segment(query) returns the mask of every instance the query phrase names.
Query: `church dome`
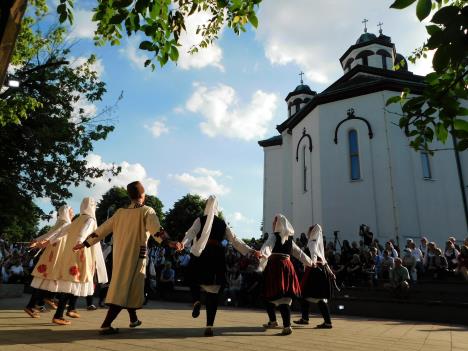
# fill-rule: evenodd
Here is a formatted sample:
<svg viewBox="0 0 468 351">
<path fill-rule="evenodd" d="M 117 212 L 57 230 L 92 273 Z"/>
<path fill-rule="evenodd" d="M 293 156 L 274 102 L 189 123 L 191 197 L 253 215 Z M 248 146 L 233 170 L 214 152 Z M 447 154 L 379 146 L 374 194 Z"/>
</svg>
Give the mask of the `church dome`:
<svg viewBox="0 0 468 351">
<path fill-rule="evenodd" d="M 375 39 L 378 37 L 375 34 L 366 32 L 360 36 L 356 42 L 356 44 L 359 44 L 364 43 Z"/>
<path fill-rule="evenodd" d="M 301 94 L 315 95 L 316 93 L 312 91 L 308 85 L 300 84 L 294 90 L 294 95 Z"/>
</svg>

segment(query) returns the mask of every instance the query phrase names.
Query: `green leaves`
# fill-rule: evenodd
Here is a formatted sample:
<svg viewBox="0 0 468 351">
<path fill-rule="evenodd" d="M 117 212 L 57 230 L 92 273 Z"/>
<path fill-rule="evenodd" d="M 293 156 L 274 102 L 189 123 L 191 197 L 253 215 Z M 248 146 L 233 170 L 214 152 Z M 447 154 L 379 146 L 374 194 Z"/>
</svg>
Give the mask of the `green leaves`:
<svg viewBox="0 0 468 351">
<path fill-rule="evenodd" d="M 417 0 L 396 0 L 390 7 L 390 8 L 399 9 L 403 9 L 409 6 Z"/>
<path fill-rule="evenodd" d="M 468 121 L 461 119 L 455 119 L 454 122 L 454 128 L 461 131 L 468 132 Z"/>
<path fill-rule="evenodd" d="M 416 13 L 419 20 L 421 21 L 427 17 L 430 14 L 432 6 L 432 0 L 418 0 L 418 2 L 416 8 Z"/>
</svg>

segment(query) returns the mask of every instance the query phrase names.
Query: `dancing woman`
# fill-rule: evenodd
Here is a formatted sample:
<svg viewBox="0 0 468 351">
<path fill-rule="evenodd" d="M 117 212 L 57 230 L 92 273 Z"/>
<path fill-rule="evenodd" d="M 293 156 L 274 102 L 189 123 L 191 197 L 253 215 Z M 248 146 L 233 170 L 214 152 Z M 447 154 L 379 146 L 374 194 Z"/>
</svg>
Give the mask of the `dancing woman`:
<svg viewBox="0 0 468 351">
<path fill-rule="evenodd" d="M 306 266 L 312 266 L 312 261 L 295 243 L 293 239 L 294 231 L 293 227 L 284 215 L 279 214 L 275 216 L 273 223 L 273 233 L 269 235 L 261 250 L 261 254 L 268 260 L 264 269 L 264 297 L 267 302 L 267 311 L 269 318 L 269 322 L 263 325 L 266 329 L 271 328 L 276 328 L 278 325 L 276 318 L 275 307 L 279 307 L 283 322 L 283 326 L 282 335 L 290 335 L 292 331 L 290 320 L 290 307 L 293 298 L 299 297 L 301 292 L 299 282 L 293 265 L 290 259 L 291 254 Z"/>
<path fill-rule="evenodd" d="M 316 303 L 325 322 L 316 326 L 320 329 L 332 329 L 332 324 L 328 304 L 328 300 L 330 299 L 332 290 L 332 280 L 336 277 L 329 267 L 325 257 L 322 229 L 318 223 L 310 227 L 307 235 L 308 239 L 308 246 L 313 263 L 313 267 L 307 267 L 301 283 L 302 293 L 303 299 L 301 305 L 302 318 L 293 323 L 304 325 L 309 324 L 309 303 Z"/>
<path fill-rule="evenodd" d="M 36 280 L 35 284 L 43 278 L 43 274 L 38 271 L 38 266 L 46 267 L 49 262 L 56 261 L 63 252 L 65 240 L 59 241 L 54 245 L 47 245 L 49 241 L 53 241 L 56 236 L 58 236 L 63 228 L 70 224 L 73 217 L 73 209 L 66 205 L 64 205 L 59 208 L 56 222 L 48 232 L 41 236 L 34 239 L 31 243 L 30 248 L 37 248 L 44 249 L 32 273 L 32 275 Z M 40 318 L 39 314 L 35 309 L 35 307 L 39 301 L 43 301 L 49 292 L 39 289 L 33 288 L 30 300 L 24 311 L 33 318 Z M 58 307 L 50 300 L 47 302 L 56 309 Z"/>
<path fill-rule="evenodd" d="M 197 218 L 194 222 L 192 226 L 187 232 L 182 242 L 177 246 L 180 251 L 189 243 L 193 241 L 191 248 L 191 256 L 186 275 L 189 279 L 193 302 L 193 308 L 192 315 L 195 319 L 199 316 L 201 307 L 200 296 L 202 290 L 206 292 L 206 328 L 204 334 L 206 336 L 213 336 L 213 327 L 219 302 L 219 292 L 222 291 L 226 283 L 226 269 L 225 250 L 221 242 L 225 239 L 230 241 L 235 249 L 244 255 L 253 254 L 260 258 L 260 253 L 251 248 L 239 239 L 235 235 L 222 219 L 218 217 L 218 203 L 215 196 L 210 196 L 207 201 L 203 217 Z"/>
</svg>

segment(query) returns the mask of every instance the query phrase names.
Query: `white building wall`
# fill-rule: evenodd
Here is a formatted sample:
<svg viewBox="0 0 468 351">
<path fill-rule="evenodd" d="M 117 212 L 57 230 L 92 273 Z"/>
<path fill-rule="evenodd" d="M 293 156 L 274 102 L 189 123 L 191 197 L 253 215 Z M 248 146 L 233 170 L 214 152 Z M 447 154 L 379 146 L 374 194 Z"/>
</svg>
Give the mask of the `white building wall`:
<svg viewBox="0 0 468 351">
<path fill-rule="evenodd" d="M 264 179 L 263 224 L 263 232 L 271 233 L 272 229 L 272 224 L 273 218 L 278 212 L 282 212 L 283 196 L 283 153 L 282 146 L 272 146 L 268 147 L 264 147 Z"/>
<path fill-rule="evenodd" d="M 293 214 L 293 204 L 292 171 L 292 160 L 291 156 L 292 140 L 292 136 L 285 131 L 282 134 L 283 143 L 282 148 L 282 176 L 283 180 L 282 189 L 283 190 L 282 199 L 281 213 L 285 215 L 288 218 L 292 218 Z"/>
</svg>

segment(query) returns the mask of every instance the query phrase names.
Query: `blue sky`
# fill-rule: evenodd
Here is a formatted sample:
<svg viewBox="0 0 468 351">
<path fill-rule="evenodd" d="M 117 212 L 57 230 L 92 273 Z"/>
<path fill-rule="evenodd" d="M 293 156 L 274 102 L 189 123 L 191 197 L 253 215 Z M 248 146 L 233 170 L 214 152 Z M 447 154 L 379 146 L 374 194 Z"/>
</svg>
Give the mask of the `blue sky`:
<svg viewBox="0 0 468 351">
<path fill-rule="evenodd" d="M 70 40 L 77 42 L 71 51 L 76 60 L 95 52 L 99 60 L 97 67 L 109 90 L 102 104 L 88 107 L 90 111 L 98 111 L 105 105 L 113 104 L 122 90 L 124 95 L 115 115 L 115 130 L 107 140 L 96 143 L 90 162 L 97 165 L 114 163 L 123 166 L 123 171 L 110 185 L 124 185 L 133 180 L 143 180 L 149 194 L 156 194 L 163 202 L 167 211 L 177 199 L 189 192 L 204 195 L 215 193 L 227 219 L 240 237 L 259 237 L 262 214 L 263 178 L 263 152 L 256 141 L 276 134 L 275 126 L 286 118 L 285 96 L 299 84 L 299 71 L 305 71 L 305 83 L 318 93 L 341 76 L 342 72 L 338 59 L 363 31 L 362 19 L 367 17 L 369 32 L 378 33 L 377 22 L 383 21 L 384 34 L 391 36 L 399 52 L 406 56 L 425 40 L 424 25 L 419 23 L 412 9 L 401 11 L 387 9 L 392 1 L 336 0 L 264 0 L 259 13 L 260 24 L 257 31 L 251 30 L 238 37 L 225 28 L 218 43 L 194 57 L 184 54 L 184 47 L 179 65 L 170 64 L 153 72 L 143 67 L 144 53 L 137 49 L 138 41 L 134 39 L 126 40 L 118 47 L 94 47 L 92 39 L 94 25 L 90 20 L 93 0 L 77 1 L 76 18 Z M 108 182 L 100 179 L 93 189 L 75 188 L 70 204 L 78 211 L 82 196 L 94 196 L 97 200 L 110 186 Z M 426 60 L 411 68 L 416 73 L 427 73 L 431 63 Z M 203 13 L 190 20 L 188 29 L 193 28 L 204 20 Z M 186 45 L 196 42 L 198 38 L 192 31 L 183 40 Z M 38 202 L 45 210 L 51 210 L 50 204 L 44 199 Z"/>
</svg>

